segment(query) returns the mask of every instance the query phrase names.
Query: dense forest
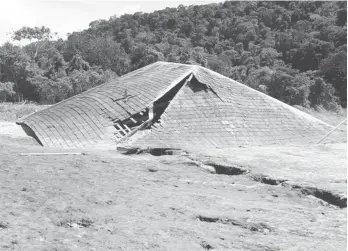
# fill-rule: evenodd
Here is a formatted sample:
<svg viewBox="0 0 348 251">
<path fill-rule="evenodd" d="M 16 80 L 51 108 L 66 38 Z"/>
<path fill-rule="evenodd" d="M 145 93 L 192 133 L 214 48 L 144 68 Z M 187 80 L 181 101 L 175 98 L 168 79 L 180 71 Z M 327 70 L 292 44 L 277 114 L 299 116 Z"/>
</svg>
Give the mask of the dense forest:
<svg viewBox="0 0 348 251">
<path fill-rule="evenodd" d="M 334 109 L 347 106 L 347 25 L 347 2 L 292 2 L 288 1 L 266 2 L 228 2 L 195 6 L 179 6 L 149 13 L 126 14 L 120 17 L 113 16 L 108 20 L 97 20 L 90 23 L 87 30 L 70 34 L 66 40 L 52 39 L 49 28 L 41 27 L 25 27 L 13 33 L 13 41 L 27 38 L 36 40 L 23 48 L 9 43 L 3 44 L 0 48 L 0 101 L 9 101 L 28 100 L 44 104 L 52 104 L 139 68 L 160 60 L 180 63 L 199 64 L 265 93 L 291 105 L 300 105 L 306 107 L 322 107 L 328 109 Z"/>
</svg>

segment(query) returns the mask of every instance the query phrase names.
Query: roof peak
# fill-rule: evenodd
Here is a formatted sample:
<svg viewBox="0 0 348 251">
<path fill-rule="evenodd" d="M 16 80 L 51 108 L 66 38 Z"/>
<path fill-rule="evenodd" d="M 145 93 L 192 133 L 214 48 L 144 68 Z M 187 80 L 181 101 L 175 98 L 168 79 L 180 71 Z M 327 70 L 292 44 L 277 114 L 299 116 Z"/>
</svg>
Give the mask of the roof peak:
<svg viewBox="0 0 348 251">
<path fill-rule="evenodd" d="M 183 63 L 170 62 L 164 61 L 158 61 L 156 62 L 155 62 L 149 65 L 157 64 L 162 65 L 160 64 L 164 65 L 162 64 L 178 65 L 181 65 L 190 67 L 195 69 L 197 68 L 201 68 L 208 69 L 204 67 L 199 65 L 195 65 Z"/>
</svg>

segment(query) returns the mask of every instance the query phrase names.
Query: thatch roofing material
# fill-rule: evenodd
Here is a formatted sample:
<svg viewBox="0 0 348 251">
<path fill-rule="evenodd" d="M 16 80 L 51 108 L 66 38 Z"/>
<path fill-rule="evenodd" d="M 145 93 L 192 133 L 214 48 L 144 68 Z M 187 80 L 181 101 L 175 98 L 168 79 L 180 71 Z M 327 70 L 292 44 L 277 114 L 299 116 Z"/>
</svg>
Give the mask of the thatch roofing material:
<svg viewBox="0 0 348 251">
<path fill-rule="evenodd" d="M 194 87 L 187 85 L 180 90 L 162 116 L 163 128 L 154 129 L 142 138 L 131 142 L 132 146 L 160 148 L 225 147 L 244 145 L 258 145 L 300 143 L 309 143 L 323 135 L 330 126 L 315 118 L 246 86 L 202 68 L 197 68 L 193 75 L 199 80 L 196 85 L 208 84 L 211 88 L 195 92 Z"/>
<path fill-rule="evenodd" d="M 191 73 L 197 81 L 183 86 L 175 96 L 161 117 L 163 127 L 154 128 L 145 133 L 137 133 L 123 144 L 144 147 L 166 147 L 185 148 L 190 146 L 219 147 L 254 144 L 291 143 L 307 143 L 318 138 L 330 130 L 330 126 L 319 120 L 296 109 L 244 85 L 202 67 L 197 66 L 158 62 L 125 75 L 114 81 L 97 87 L 27 117 L 19 122 L 28 125 L 35 133 L 43 145 L 68 147 L 87 146 L 110 139 L 113 133 L 110 129 L 115 121 L 121 121 L 141 111 Z M 193 85 L 198 87 L 197 91 Z"/>
<path fill-rule="evenodd" d="M 55 105 L 24 118 L 16 123 L 25 124 L 33 130 L 43 145 L 48 146 L 73 147 L 90 146 L 111 137 L 112 132 L 105 133 L 112 126 L 114 121 L 123 120 L 134 114 L 143 110 L 165 89 L 175 80 L 179 77 L 183 78 L 190 73 L 190 67 L 185 65 L 176 65 L 172 67 L 164 67 L 158 64 L 153 64 L 123 76 L 118 79 L 89 90 L 81 94 L 61 102 Z M 128 98 L 123 98 L 126 90 Z"/>
</svg>

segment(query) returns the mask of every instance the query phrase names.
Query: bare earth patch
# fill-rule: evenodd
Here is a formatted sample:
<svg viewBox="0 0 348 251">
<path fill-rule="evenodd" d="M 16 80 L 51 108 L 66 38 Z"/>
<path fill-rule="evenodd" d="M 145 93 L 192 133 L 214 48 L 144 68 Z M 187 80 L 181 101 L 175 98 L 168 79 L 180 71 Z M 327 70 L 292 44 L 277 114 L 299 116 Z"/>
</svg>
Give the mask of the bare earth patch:
<svg viewBox="0 0 348 251">
<path fill-rule="evenodd" d="M 87 150 L 87 155 L 47 156 L 20 156 L 19 153 L 58 151 L 54 149 L 45 149 L 33 144 L 24 144 L 5 136 L 0 136 L 0 246 L 0 250 L 317 250 L 346 250 L 346 204 L 335 204 L 317 196 L 320 191 L 326 191 L 340 200 L 346 200 L 346 144 L 339 144 L 322 146 L 296 147 L 237 148 L 183 155 L 159 156 L 144 154 L 124 156 L 114 151 Z"/>
</svg>

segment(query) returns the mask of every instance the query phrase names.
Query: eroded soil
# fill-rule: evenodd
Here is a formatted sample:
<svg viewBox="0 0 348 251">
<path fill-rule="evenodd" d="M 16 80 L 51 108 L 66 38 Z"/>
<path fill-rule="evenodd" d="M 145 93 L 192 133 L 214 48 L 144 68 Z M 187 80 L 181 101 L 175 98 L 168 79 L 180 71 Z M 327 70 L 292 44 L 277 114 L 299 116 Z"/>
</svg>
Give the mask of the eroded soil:
<svg viewBox="0 0 348 251">
<path fill-rule="evenodd" d="M 123 155 L 115 151 L 84 150 L 85 155 L 23 156 L 19 153 L 42 152 L 56 152 L 60 150 L 40 148 L 29 138 L 12 138 L 2 135 L 0 141 L 0 250 L 261 250 L 346 250 L 346 144 L 281 147 L 260 147 L 202 151 L 191 154 L 164 156 L 153 156 L 149 154 Z"/>
</svg>

